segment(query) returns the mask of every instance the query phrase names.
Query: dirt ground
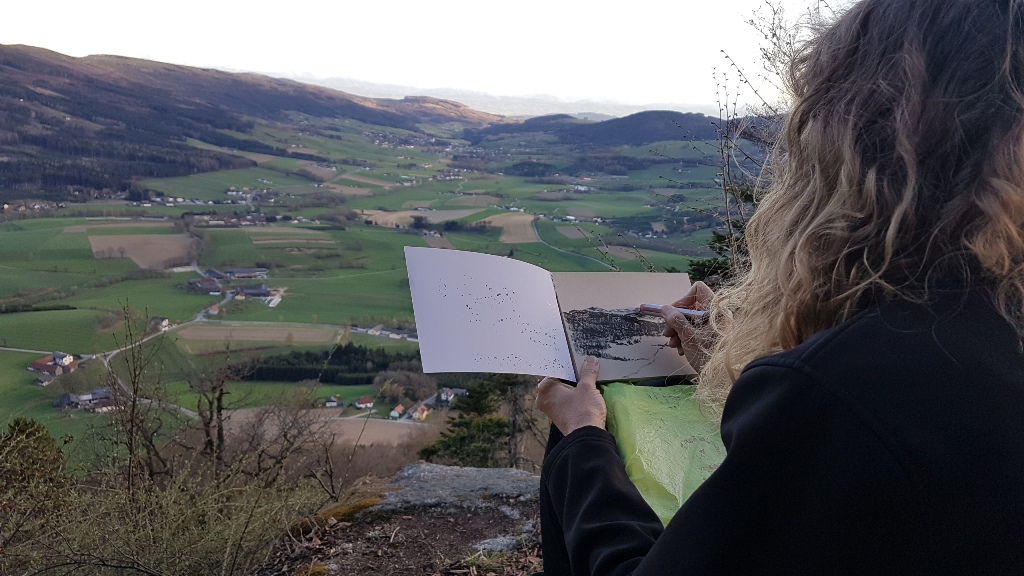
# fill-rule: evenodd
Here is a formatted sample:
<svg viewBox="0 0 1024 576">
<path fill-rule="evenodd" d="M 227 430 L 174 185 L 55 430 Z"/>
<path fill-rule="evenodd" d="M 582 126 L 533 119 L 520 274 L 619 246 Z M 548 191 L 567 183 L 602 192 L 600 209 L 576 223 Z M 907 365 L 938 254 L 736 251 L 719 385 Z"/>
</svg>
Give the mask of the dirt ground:
<svg viewBox="0 0 1024 576">
<path fill-rule="evenodd" d="M 568 238 L 573 239 L 578 239 L 591 238 L 590 234 L 583 230 L 574 226 L 559 226 L 555 228 L 559 233 Z"/>
<path fill-rule="evenodd" d="M 484 220 L 494 226 L 501 227 L 502 231 L 500 238 L 500 242 L 509 244 L 520 243 L 528 243 L 539 242 L 540 240 L 532 224 L 535 217 L 533 215 L 519 212 L 512 212 L 494 215 Z"/>
<path fill-rule="evenodd" d="M 424 239 L 428 245 L 433 248 L 440 248 L 455 249 L 454 245 L 446 238 L 442 237 L 430 236 L 425 236 Z"/>
<path fill-rule="evenodd" d="M 272 553 L 267 563 L 255 572 L 255 576 L 270 576 L 304 574 L 327 574 L 331 576 L 364 576 L 370 574 L 384 576 L 428 575 L 435 576 L 527 576 L 541 571 L 542 561 L 539 540 L 539 513 L 535 502 L 523 503 L 514 502 L 507 507 L 522 519 L 513 520 L 492 510 L 449 510 L 438 508 L 421 508 L 391 515 L 370 515 L 352 522 L 335 522 L 301 539 L 284 540 Z M 521 547 L 510 552 L 482 554 L 470 546 L 484 535 L 511 534 L 525 518 L 533 521 L 534 533 L 520 535 Z"/>
<path fill-rule="evenodd" d="M 364 215 L 377 225 L 391 227 L 396 225 L 407 226 L 411 225 L 413 221 L 413 216 L 422 216 L 430 223 L 435 224 L 450 220 L 455 220 L 466 217 L 481 211 L 481 209 L 472 209 L 454 210 L 408 211 L 383 212 L 379 211 L 365 211 Z"/>
<path fill-rule="evenodd" d="M 157 221 L 151 222 L 134 221 L 132 222 L 126 222 L 99 224 L 88 224 L 68 226 L 62 230 L 66 233 L 82 233 L 90 230 L 110 228 L 124 228 L 147 227 L 169 228 L 174 226 L 172 222 L 161 222 Z"/>
<path fill-rule="evenodd" d="M 651 227 L 653 232 L 662 233 L 666 232 L 667 230 L 666 226 L 664 222 L 652 222 Z"/>
<path fill-rule="evenodd" d="M 187 234 L 161 234 L 153 235 L 89 236 L 90 244 L 95 258 L 114 257 L 128 257 L 142 269 L 161 269 L 188 262 L 189 254 L 192 244 L 192 238 Z"/>
<path fill-rule="evenodd" d="M 422 208 L 429 208 L 433 201 L 426 200 L 426 201 L 411 200 L 403 203 L 401 207 L 409 209 Z"/>
<path fill-rule="evenodd" d="M 356 444 L 364 446 L 375 445 L 396 445 L 408 443 L 412 438 L 434 431 L 435 426 L 428 424 L 402 420 L 386 420 L 374 418 L 340 418 L 338 409 L 323 408 L 310 411 L 317 417 L 318 421 L 326 425 L 325 433 L 334 433 L 340 444 Z M 231 423 L 242 427 L 253 418 L 262 417 L 263 411 L 257 408 L 231 410 Z"/>
<path fill-rule="evenodd" d="M 293 342 L 314 343 L 329 343 L 334 341 L 337 331 L 331 328 L 271 326 L 262 325 L 254 326 L 226 326 L 197 323 L 184 327 L 177 332 L 178 337 L 190 340 L 202 340 L 256 342 L 268 341 L 277 342 L 286 342 L 290 333 Z"/>
<path fill-rule="evenodd" d="M 375 179 L 354 174 L 349 174 L 347 173 L 340 175 L 340 178 L 371 185 L 382 187 L 388 189 L 397 186 L 397 183 L 383 181 Z"/>
</svg>

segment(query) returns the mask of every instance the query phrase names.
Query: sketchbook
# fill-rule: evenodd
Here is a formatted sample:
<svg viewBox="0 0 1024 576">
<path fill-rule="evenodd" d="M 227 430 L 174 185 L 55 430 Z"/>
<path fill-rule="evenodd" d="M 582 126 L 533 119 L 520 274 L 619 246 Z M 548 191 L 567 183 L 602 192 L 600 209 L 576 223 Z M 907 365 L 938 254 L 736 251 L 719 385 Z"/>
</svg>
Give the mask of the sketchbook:
<svg viewBox="0 0 1024 576">
<path fill-rule="evenodd" d="M 405 252 L 423 371 L 427 373 L 450 372 L 487 372 L 550 376 L 576 382 L 576 368 L 588 354 L 601 358 L 600 381 L 630 380 L 694 374 L 684 357 L 668 346 L 661 317 L 633 313 L 641 303 L 670 303 L 681 297 L 690 287 L 688 275 L 679 273 L 551 273 L 538 266 L 500 256 L 445 249 L 406 247 Z"/>
</svg>

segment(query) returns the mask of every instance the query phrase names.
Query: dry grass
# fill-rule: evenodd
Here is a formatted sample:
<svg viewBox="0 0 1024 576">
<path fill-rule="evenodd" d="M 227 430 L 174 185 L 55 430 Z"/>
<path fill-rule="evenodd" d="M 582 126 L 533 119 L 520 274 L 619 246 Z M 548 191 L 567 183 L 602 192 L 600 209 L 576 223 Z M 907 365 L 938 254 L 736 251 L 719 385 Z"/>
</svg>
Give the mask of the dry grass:
<svg viewBox="0 0 1024 576">
<path fill-rule="evenodd" d="M 502 243 L 514 244 L 515 243 L 528 243 L 541 242 L 533 226 L 534 215 L 518 212 L 510 212 L 492 216 L 484 220 L 494 226 L 502 227 L 502 233 L 499 239 Z"/>
<path fill-rule="evenodd" d="M 592 237 L 589 233 L 575 226 L 559 226 L 555 228 L 559 233 L 568 238 L 573 239 L 583 239 Z"/>
<path fill-rule="evenodd" d="M 364 210 L 365 217 L 378 225 L 389 227 L 399 226 L 408 227 L 413 223 L 413 216 L 423 217 L 428 223 L 437 224 L 445 221 L 461 219 L 481 211 L 483 209 L 474 209 L 453 210 L 407 211 L 397 211 L 393 212 Z"/>
<path fill-rule="evenodd" d="M 374 195 L 369 188 L 342 185 L 331 183 L 323 184 L 329 191 L 346 196 L 357 197 L 366 197 Z"/>
<path fill-rule="evenodd" d="M 358 175 L 345 173 L 339 176 L 341 178 L 374 186 L 378 186 L 387 189 L 397 186 L 397 184 Z"/>
<path fill-rule="evenodd" d="M 429 236 L 422 237 L 428 245 L 433 248 L 438 248 L 455 249 L 454 245 L 446 238 L 443 237 Z"/>
<path fill-rule="evenodd" d="M 187 263 L 192 245 L 192 238 L 187 234 L 161 234 L 153 235 L 89 236 L 90 244 L 95 258 L 128 257 L 142 269 L 162 269 L 172 266 Z"/>
</svg>

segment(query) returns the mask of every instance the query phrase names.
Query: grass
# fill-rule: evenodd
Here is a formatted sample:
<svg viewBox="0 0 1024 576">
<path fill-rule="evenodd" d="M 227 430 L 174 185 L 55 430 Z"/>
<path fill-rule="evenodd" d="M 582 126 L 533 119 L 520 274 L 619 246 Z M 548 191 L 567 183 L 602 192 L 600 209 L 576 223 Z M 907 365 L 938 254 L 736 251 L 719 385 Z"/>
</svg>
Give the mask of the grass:
<svg viewBox="0 0 1024 576">
<path fill-rule="evenodd" d="M 313 387 L 297 382 L 270 382 L 234 381 L 226 384 L 229 405 L 231 409 L 267 406 L 283 398 L 292 397 L 297 394 L 308 396 L 311 401 L 336 396 L 342 404 L 350 404 L 362 396 L 373 396 L 374 390 L 372 385 L 343 386 L 335 385 L 320 385 Z M 195 411 L 200 396 L 192 390 L 187 382 L 177 381 L 167 385 L 168 398 L 174 403 Z"/>
<path fill-rule="evenodd" d="M 310 181 L 302 177 L 285 175 L 285 173 L 262 167 L 235 170 L 227 170 L 181 177 L 144 180 L 144 185 L 154 190 L 162 192 L 169 197 L 206 200 L 222 200 L 231 198 L 224 193 L 232 186 L 240 190 L 244 187 L 263 189 L 287 186 L 308 186 Z"/>
<path fill-rule="evenodd" d="M 62 412 L 53 408 L 52 403 L 56 398 L 57 390 L 35 385 L 36 376 L 25 369 L 32 362 L 38 359 L 40 355 L 5 351 L 0 351 L 0 392 L 5 400 L 0 403 L 0 423 L 5 431 L 7 425 L 14 417 L 22 417 L 34 419 L 47 427 L 55 438 L 60 438 L 66 435 L 83 438 L 91 427 L 104 422 L 104 416 L 80 411 Z M 73 443 L 69 449 L 74 450 L 75 446 Z"/>
<path fill-rule="evenodd" d="M 77 355 L 115 349 L 115 340 L 114 335 L 98 328 L 99 321 L 107 315 L 98 310 L 67 310 L 27 312 L 0 315 L 0 346 L 47 351 L 61 351 Z"/>
<path fill-rule="evenodd" d="M 218 297 L 188 292 L 182 287 L 188 280 L 196 277 L 195 273 L 181 273 L 159 278 L 135 279 L 122 281 L 114 285 L 80 290 L 77 294 L 64 300 L 69 305 L 101 311 L 119 313 L 126 305 L 148 317 L 157 316 L 166 317 L 173 323 L 180 323 L 194 318 L 197 312 L 221 299 Z"/>
</svg>

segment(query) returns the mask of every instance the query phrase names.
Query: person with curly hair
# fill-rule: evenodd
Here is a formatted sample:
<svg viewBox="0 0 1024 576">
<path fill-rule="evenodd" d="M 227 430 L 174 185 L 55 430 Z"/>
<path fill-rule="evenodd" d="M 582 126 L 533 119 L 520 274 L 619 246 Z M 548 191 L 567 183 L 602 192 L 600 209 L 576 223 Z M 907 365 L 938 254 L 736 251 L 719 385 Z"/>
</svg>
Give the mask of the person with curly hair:
<svg viewBox="0 0 1024 576">
<path fill-rule="evenodd" d="M 718 419 L 727 454 L 724 460 L 664 527 L 628 479 L 605 424 L 605 405 L 595 385 L 600 365 L 588 359 L 576 387 L 548 378 L 539 385 L 538 405 L 555 424 L 540 480 L 545 575 L 784 574 L 1024 574 L 1024 55 L 1024 0 L 861 0 L 809 40 L 790 64 L 788 81 L 793 103 L 774 155 L 773 180 L 746 230 L 750 264 L 733 283 L 714 294 L 700 283 L 679 303 L 709 309 L 711 323 L 693 327 L 668 305 L 664 309 L 671 344 L 700 368 L 696 395 Z"/>
</svg>

